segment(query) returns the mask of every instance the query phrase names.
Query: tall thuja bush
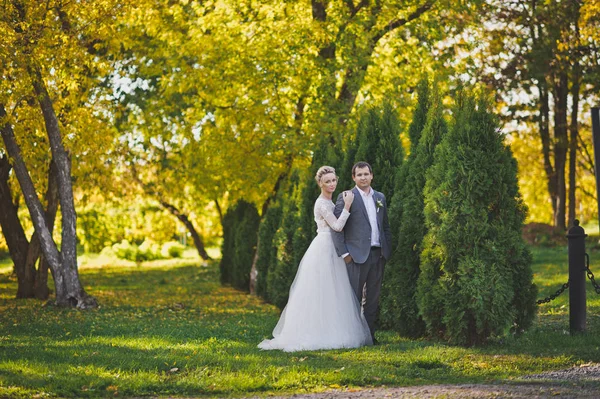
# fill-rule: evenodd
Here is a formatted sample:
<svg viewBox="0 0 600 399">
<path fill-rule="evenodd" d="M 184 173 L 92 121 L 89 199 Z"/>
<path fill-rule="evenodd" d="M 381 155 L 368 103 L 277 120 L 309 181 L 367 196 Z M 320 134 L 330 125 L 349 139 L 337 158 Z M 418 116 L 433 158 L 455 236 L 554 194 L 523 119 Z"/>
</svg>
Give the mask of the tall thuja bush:
<svg viewBox="0 0 600 399">
<path fill-rule="evenodd" d="M 423 241 L 426 231 L 425 225 L 423 192 L 426 180 L 426 172 L 433 163 L 435 149 L 447 131 L 446 123 L 443 117 L 443 109 L 440 97 L 434 88 L 426 123 L 418 144 L 404 166 L 408 169 L 401 196 L 402 216 L 398 230 L 397 245 L 387 266 L 382 291 L 382 323 L 385 327 L 395 329 L 405 336 L 416 337 L 424 335 L 425 331 L 425 324 L 419 314 L 416 299 L 416 287 L 420 271 L 420 255 Z"/>
<path fill-rule="evenodd" d="M 375 182 L 374 180 L 375 187 L 386 195 L 386 200 L 392 202 L 395 196 L 395 181 L 397 170 L 401 169 L 404 158 L 404 150 L 401 144 L 400 139 L 401 129 L 399 120 L 397 115 L 391 104 L 386 102 L 383 107 L 383 111 L 381 116 L 379 132 L 380 136 L 375 154 L 375 162 L 372 164 Z"/>
<path fill-rule="evenodd" d="M 394 242 L 398 241 L 398 231 L 402 215 L 403 191 L 407 175 L 411 165 L 416 155 L 416 150 L 423 130 L 427 121 L 427 116 L 430 105 L 430 90 L 427 75 L 425 75 L 419 82 L 417 86 L 417 104 L 412 116 L 412 120 L 408 130 L 410 142 L 410 153 L 406 160 L 401 167 L 396 169 L 394 179 L 394 193 L 401 193 L 395 197 L 390 202 L 389 214 L 390 226 Z"/>
<path fill-rule="evenodd" d="M 298 265 L 316 234 L 316 224 L 314 220 L 314 207 L 315 201 L 320 193 L 320 188 L 317 184 L 314 178 L 317 171 L 321 166 L 326 165 L 336 168 L 336 174 L 337 172 L 338 159 L 342 156 L 336 150 L 336 146 L 332 145 L 329 136 L 323 135 L 314 152 L 308 174 L 304 176 L 305 180 L 300 194 L 299 215 L 299 223 L 298 228 L 295 232 L 293 241 L 294 260 Z M 334 196 L 333 201 L 337 200 Z"/>
<path fill-rule="evenodd" d="M 372 185 L 375 189 L 382 192 L 386 197 L 387 202 L 393 201 L 394 191 L 394 183 L 396 171 L 400 168 L 404 157 L 404 152 L 400 142 L 400 136 L 401 130 L 398 118 L 393 108 L 388 102 L 381 108 L 371 108 L 360 118 L 356 136 L 358 146 L 354 162 L 365 161 L 372 165 L 374 178 Z"/>
<path fill-rule="evenodd" d="M 238 216 L 236 225 L 234 226 L 235 232 L 235 252 L 233 255 L 232 286 L 242 290 L 249 290 L 250 273 L 256 250 L 257 240 L 257 233 L 260 222 L 260 217 L 254 204 L 241 200 L 238 204 Z"/>
<path fill-rule="evenodd" d="M 427 175 L 425 190 L 425 216 L 427 231 L 421 257 L 421 273 L 418 280 L 417 295 L 418 306 L 430 334 L 443 336 L 453 343 L 470 345 L 484 342 L 490 337 L 504 335 L 513 325 L 520 329 L 529 326 L 534 317 L 536 289 L 532 282 L 531 257 L 521 237 L 521 231 L 526 211 L 518 190 L 516 162 L 499 131 L 496 117 L 490 111 L 487 102 L 469 95 L 460 94 L 453 126 L 437 148 L 434 162 Z"/>
<path fill-rule="evenodd" d="M 224 236 L 222 250 L 222 257 L 220 265 L 222 283 L 230 284 L 239 289 L 248 290 L 250 272 L 254 255 L 256 250 L 257 238 L 256 232 L 259 228 L 260 218 L 255 205 L 240 199 L 226 214 L 223 223 L 223 232 Z"/>
<path fill-rule="evenodd" d="M 235 241 L 234 236 L 235 216 L 234 207 L 228 209 L 223 218 L 222 225 L 223 239 L 221 249 L 222 257 L 219 265 L 220 273 L 220 280 L 221 284 L 231 284 L 231 272 L 233 259 L 233 255 L 235 251 Z"/>
<path fill-rule="evenodd" d="M 358 141 L 356 136 L 356 132 L 352 132 L 352 134 L 348 134 L 343 151 L 342 159 L 340 168 L 336 168 L 336 172 L 338 176 L 338 187 L 339 191 L 351 189 L 355 184 L 352 178 L 352 166 L 354 165 L 358 148 Z"/>
<path fill-rule="evenodd" d="M 258 251 L 258 257 L 256 263 L 257 276 L 256 279 L 256 294 L 266 300 L 268 300 L 267 287 L 267 278 L 270 268 L 273 267 L 276 261 L 277 249 L 273 242 L 275 234 L 281 222 L 282 212 L 281 200 L 278 197 L 269 207 L 262 220 L 259 227 L 257 251 Z"/>
<path fill-rule="evenodd" d="M 276 251 L 274 263 L 270 265 L 267 274 L 267 297 L 268 301 L 283 309 L 287 303 L 289 290 L 295 276 L 298 266 L 295 260 L 293 244 L 293 239 L 300 222 L 299 215 L 300 194 L 303 189 L 303 176 L 296 168 L 290 177 L 289 182 L 280 201 L 281 211 L 281 222 L 276 231 L 273 238 L 272 243 Z"/>
</svg>

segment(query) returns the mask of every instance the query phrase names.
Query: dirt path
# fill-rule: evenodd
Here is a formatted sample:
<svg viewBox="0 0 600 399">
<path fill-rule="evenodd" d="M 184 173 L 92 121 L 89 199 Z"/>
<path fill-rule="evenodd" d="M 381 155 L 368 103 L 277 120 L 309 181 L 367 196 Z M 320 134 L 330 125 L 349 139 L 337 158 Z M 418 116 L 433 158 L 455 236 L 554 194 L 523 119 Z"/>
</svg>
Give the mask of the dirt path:
<svg viewBox="0 0 600 399">
<path fill-rule="evenodd" d="M 600 398 L 600 386 L 566 386 L 555 384 L 542 384 L 537 383 L 528 385 L 518 384 L 492 385 L 434 385 L 415 387 L 370 389 L 357 391 L 332 391 L 318 394 L 302 395 L 295 395 L 288 397 L 270 397 L 270 399 L 287 399 L 291 398 L 298 399 L 302 398 L 311 399 L 361 399 L 388 398 L 403 399 L 408 398 L 443 399 L 516 398 L 522 399 L 543 398 Z"/>
<path fill-rule="evenodd" d="M 587 364 L 578 367 L 535 375 L 527 376 L 517 381 L 512 381 L 505 384 L 495 384 L 479 385 L 475 384 L 455 385 L 433 385 L 412 387 L 338 390 L 315 394 L 296 395 L 285 397 L 270 397 L 270 399 L 298 399 L 302 398 L 311 399 L 338 399 L 405 398 L 423 398 L 427 399 L 440 398 L 464 399 L 477 398 L 583 398 L 600 398 L 600 364 Z"/>
</svg>

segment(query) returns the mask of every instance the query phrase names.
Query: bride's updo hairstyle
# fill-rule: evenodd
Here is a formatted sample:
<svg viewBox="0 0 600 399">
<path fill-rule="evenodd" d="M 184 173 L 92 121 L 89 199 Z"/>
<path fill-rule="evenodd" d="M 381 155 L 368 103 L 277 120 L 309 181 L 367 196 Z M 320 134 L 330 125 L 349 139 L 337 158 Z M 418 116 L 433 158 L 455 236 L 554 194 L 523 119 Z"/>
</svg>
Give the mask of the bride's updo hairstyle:
<svg viewBox="0 0 600 399">
<path fill-rule="evenodd" d="M 316 173 L 315 178 L 317 184 L 320 184 L 322 176 L 327 175 L 325 174 L 333 173 L 335 176 L 335 170 L 333 167 L 329 166 L 321 166 Z"/>
</svg>

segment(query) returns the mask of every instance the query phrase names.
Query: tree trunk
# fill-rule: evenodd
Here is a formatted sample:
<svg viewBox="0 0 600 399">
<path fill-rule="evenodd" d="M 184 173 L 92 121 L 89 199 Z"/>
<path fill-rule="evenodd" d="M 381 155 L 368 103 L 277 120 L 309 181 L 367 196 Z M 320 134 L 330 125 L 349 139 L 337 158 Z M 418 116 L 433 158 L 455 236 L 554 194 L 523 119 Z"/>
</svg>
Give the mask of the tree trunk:
<svg viewBox="0 0 600 399">
<path fill-rule="evenodd" d="M 5 237 L 11 258 L 14 264 L 14 269 L 17 275 L 18 286 L 16 298 L 30 298 L 34 297 L 34 286 L 35 270 L 28 270 L 28 268 L 34 266 L 27 262 L 27 255 L 30 245 L 26 237 L 24 230 L 18 217 L 18 209 L 13 202 L 12 197 L 12 192 L 9 185 L 9 174 L 11 166 L 6 156 L 0 157 L 0 210 L 0 226 Z M 0 104 L 0 117 L 6 115 L 4 107 Z M 10 126 L 7 124 L 2 127 L 2 136 L 9 127 Z"/>
<path fill-rule="evenodd" d="M 57 180 L 57 172 L 55 163 L 51 162 L 49 170 L 48 183 L 48 189 L 46 195 L 46 201 L 47 205 L 46 214 L 46 221 L 51 234 L 53 231 L 59 202 L 59 198 Z M 41 299 L 48 299 L 50 291 L 47 286 L 49 265 L 41 251 L 40 243 L 36 233 L 33 234 L 30 244 L 30 252 L 34 247 L 38 251 L 40 260 L 36 275 L 34 290 L 36 298 Z"/>
<path fill-rule="evenodd" d="M 554 83 L 554 111 L 555 161 L 556 183 L 557 190 L 556 193 L 556 209 L 554 215 L 554 225 L 556 229 L 562 230 L 566 230 L 566 178 L 565 174 L 566 168 L 566 159 L 568 148 L 568 125 L 567 121 L 568 81 L 568 76 L 566 71 L 560 71 Z"/>
<path fill-rule="evenodd" d="M 0 206 L 3 211 L 0 215 L 0 224 L 7 241 L 17 276 L 18 286 L 16 298 L 27 298 L 48 299 L 49 291 L 47 284 L 48 265 L 41 254 L 40 242 L 35 231 L 30 242 L 28 242 L 17 214 L 17 208 L 12 202 L 12 193 L 8 181 L 8 174 L 11 168 L 6 157 L 0 157 Z M 56 183 L 54 162 L 50 165 L 48 189 L 46 196 L 48 207 L 46 211 L 46 220 L 52 233 L 57 208 L 58 198 Z M 40 258 L 39 269 L 35 268 L 38 258 Z"/>
<path fill-rule="evenodd" d="M 50 143 L 52 155 L 57 167 L 58 192 L 61 206 L 62 224 L 62 237 L 61 252 L 59 252 L 45 219 L 45 215 L 17 143 L 11 126 L 7 123 L 7 128 L 2 130 L 2 134 L 8 153 L 14 161 L 14 168 L 27 204 L 36 231 L 40 240 L 42 251 L 53 273 L 55 284 L 56 304 L 60 306 L 71 306 L 84 309 L 98 306 L 96 300 L 85 292 L 80 282 L 77 268 L 76 239 L 75 221 L 76 221 L 70 172 L 70 161 L 63 146 L 58 123 L 51 100 L 47 91 L 38 67 L 32 64 L 28 64 L 28 71 L 43 114 Z"/>
<path fill-rule="evenodd" d="M 568 196 L 569 200 L 568 211 L 568 226 L 572 227 L 576 218 L 576 191 L 577 187 L 576 176 L 577 154 L 578 142 L 578 117 L 579 103 L 580 81 L 580 67 L 577 61 L 573 67 L 572 89 L 571 89 L 572 105 L 570 127 L 569 156 L 569 189 Z"/>
<path fill-rule="evenodd" d="M 25 199 L 26 204 L 29 210 L 32 221 L 39 236 L 42 249 L 47 258 L 52 269 L 55 275 L 55 284 L 57 288 L 64 285 L 62 274 L 56 272 L 60 267 L 60 255 L 48 228 L 42 206 L 38 198 L 32 181 L 22 157 L 20 148 L 17 143 L 10 123 L 6 122 L 1 131 L 2 137 L 7 151 L 9 155 L 14 161 L 13 167 Z M 0 118 L 6 117 L 4 107 L 0 105 Z"/>
<path fill-rule="evenodd" d="M 216 199 L 214 200 L 215 204 L 219 217 L 221 225 L 222 225 L 223 221 L 223 215 L 221 207 L 218 201 L 218 199 Z"/>
<path fill-rule="evenodd" d="M 555 169 L 551 160 L 551 152 L 549 120 L 549 97 L 547 83 L 545 80 L 541 80 L 538 85 L 540 96 L 539 102 L 540 108 L 540 113 L 538 121 L 539 131 L 542 147 L 543 158 L 546 175 L 548 191 L 551 200 L 553 211 L 553 215 L 555 215 L 557 211 L 557 190 Z"/>
<path fill-rule="evenodd" d="M 190 220 L 186 214 L 182 213 L 179 209 L 163 200 L 160 200 L 161 205 L 180 220 L 191 234 L 196 248 L 200 256 L 204 260 L 210 260 L 211 258 L 207 253 L 204 246 L 203 242 L 200 236 Z"/>
</svg>

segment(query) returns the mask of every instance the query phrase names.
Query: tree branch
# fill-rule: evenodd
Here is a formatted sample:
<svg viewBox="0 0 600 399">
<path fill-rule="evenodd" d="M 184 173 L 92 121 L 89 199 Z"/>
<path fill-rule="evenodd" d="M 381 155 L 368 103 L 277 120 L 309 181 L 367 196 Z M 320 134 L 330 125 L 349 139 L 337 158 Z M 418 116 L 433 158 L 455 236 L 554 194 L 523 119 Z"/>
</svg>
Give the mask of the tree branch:
<svg viewBox="0 0 600 399">
<path fill-rule="evenodd" d="M 373 37 L 373 41 L 376 43 L 385 35 L 390 32 L 400 27 L 405 25 L 414 20 L 417 19 L 426 12 L 432 8 L 436 0 L 427 0 L 424 4 L 419 7 L 411 14 L 407 18 L 395 19 L 391 21 Z"/>
</svg>

